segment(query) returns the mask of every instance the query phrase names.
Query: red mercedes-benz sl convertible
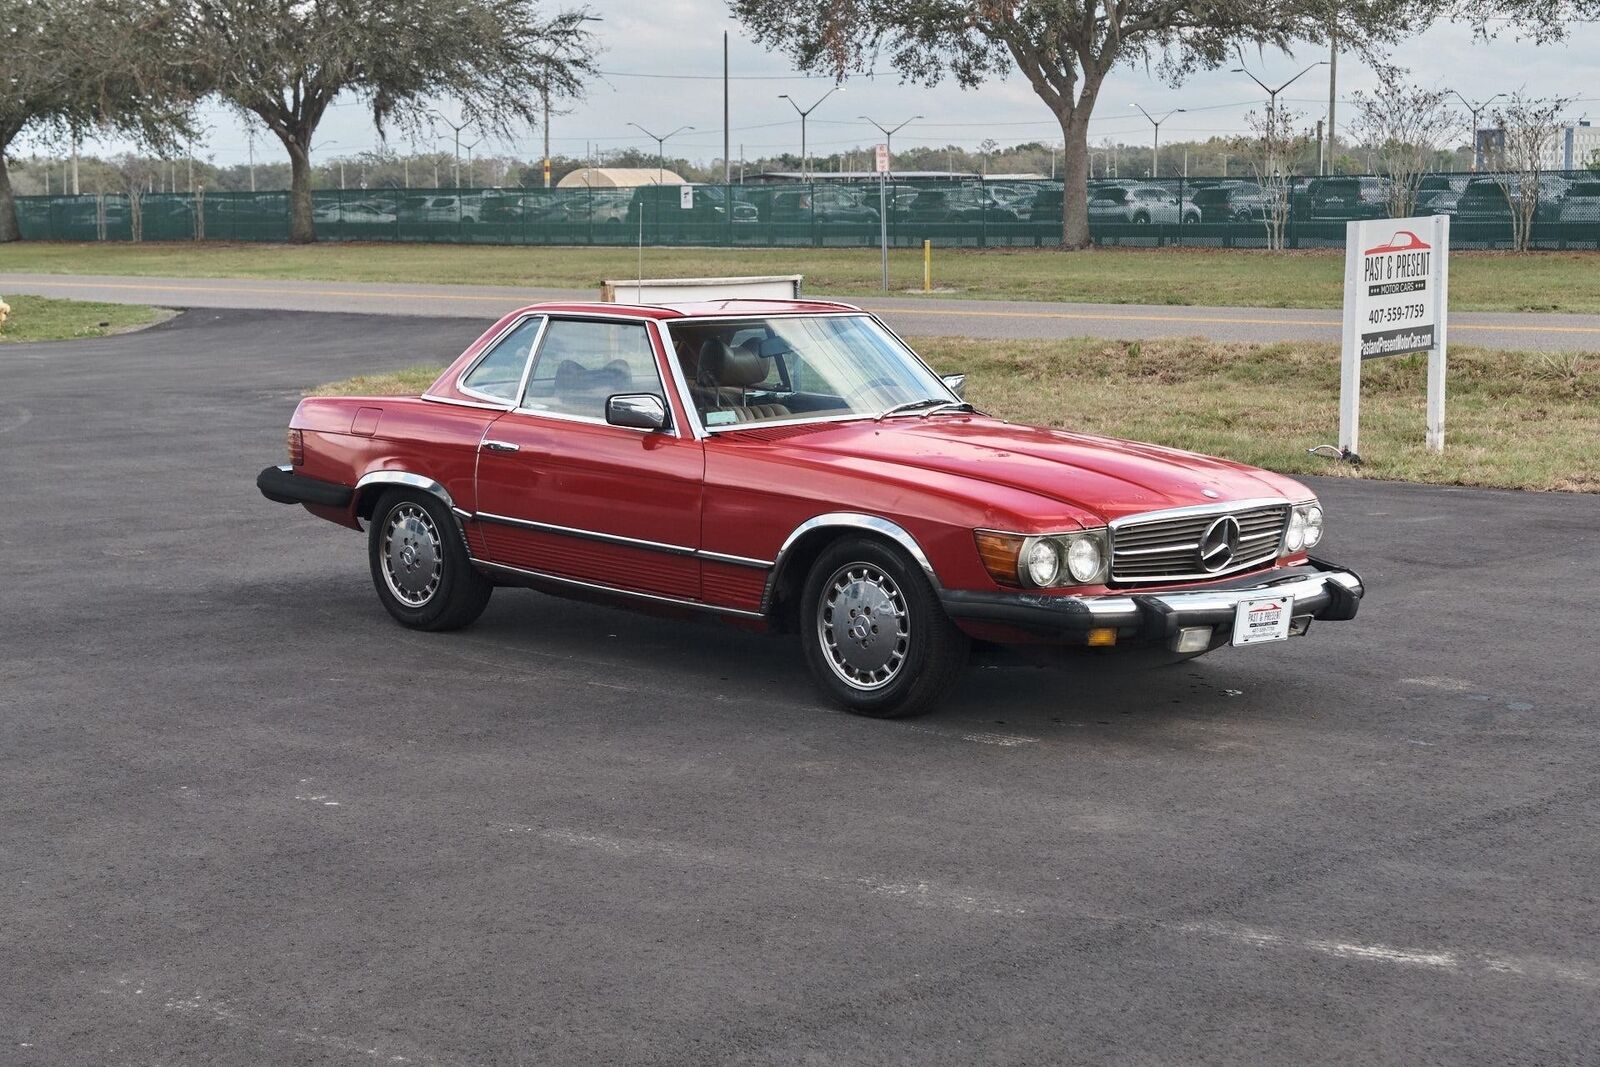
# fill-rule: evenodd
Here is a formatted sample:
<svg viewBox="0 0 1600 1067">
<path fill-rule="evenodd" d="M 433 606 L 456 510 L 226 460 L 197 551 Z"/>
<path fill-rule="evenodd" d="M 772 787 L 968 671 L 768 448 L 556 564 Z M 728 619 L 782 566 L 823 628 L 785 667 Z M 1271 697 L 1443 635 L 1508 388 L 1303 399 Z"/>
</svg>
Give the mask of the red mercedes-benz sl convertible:
<svg viewBox="0 0 1600 1067">
<path fill-rule="evenodd" d="M 461 628 L 480 616 L 496 586 L 522 586 L 662 611 L 700 613 L 799 635 L 812 673 L 826 693 L 858 713 L 890 717 L 920 711 L 947 692 L 973 641 L 1106 647 L 1155 646 L 1175 658 L 1304 635 L 1313 619 L 1353 619 L 1364 591 L 1357 575 L 1311 556 L 1323 533 L 1323 510 L 1305 486 L 1273 473 L 1184 451 L 1004 422 L 965 403 L 961 376 L 940 377 L 877 318 L 847 304 L 814 301 L 731 300 L 677 305 L 541 304 L 508 314 L 461 355 L 421 397 L 320 397 L 302 400 L 288 429 L 288 462 L 260 472 L 263 495 L 366 533 L 377 597 L 400 624 L 425 631 Z"/>
</svg>

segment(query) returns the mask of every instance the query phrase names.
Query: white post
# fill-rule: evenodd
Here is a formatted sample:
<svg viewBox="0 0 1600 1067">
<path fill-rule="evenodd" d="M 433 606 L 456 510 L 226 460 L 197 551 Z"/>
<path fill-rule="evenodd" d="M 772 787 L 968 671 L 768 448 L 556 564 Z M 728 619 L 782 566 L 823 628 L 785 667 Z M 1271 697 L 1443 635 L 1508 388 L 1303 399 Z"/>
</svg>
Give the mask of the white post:
<svg viewBox="0 0 1600 1067">
<path fill-rule="evenodd" d="M 1427 378 L 1427 422 L 1426 445 L 1429 450 L 1438 453 L 1444 450 L 1447 347 L 1448 296 L 1450 215 L 1434 215 L 1433 220 L 1433 246 L 1435 257 L 1437 283 L 1433 294 L 1435 327 L 1434 346 L 1430 351 Z"/>
<path fill-rule="evenodd" d="M 1344 303 L 1343 346 L 1341 360 L 1339 442 L 1341 449 L 1350 454 L 1358 454 L 1358 435 L 1361 352 L 1360 326 L 1356 319 L 1360 301 L 1355 298 L 1361 281 L 1362 255 L 1360 236 L 1360 222 L 1347 222 Z"/>
</svg>

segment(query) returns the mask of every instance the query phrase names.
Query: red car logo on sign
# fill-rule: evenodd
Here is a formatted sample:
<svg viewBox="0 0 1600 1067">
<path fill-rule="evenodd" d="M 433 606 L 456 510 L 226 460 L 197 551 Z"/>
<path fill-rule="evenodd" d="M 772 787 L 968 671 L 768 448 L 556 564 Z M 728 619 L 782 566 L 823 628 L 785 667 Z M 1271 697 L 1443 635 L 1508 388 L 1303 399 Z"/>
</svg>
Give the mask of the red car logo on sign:
<svg viewBox="0 0 1600 1067">
<path fill-rule="evenodd" d="M 1423 250 L 1432 248 L 1412 231 L 1396 231 L 1387 244 L 1374 247 L 1366 250 L 1364 254 L 1369 256 L 1379 254 Z"/>
</svg>

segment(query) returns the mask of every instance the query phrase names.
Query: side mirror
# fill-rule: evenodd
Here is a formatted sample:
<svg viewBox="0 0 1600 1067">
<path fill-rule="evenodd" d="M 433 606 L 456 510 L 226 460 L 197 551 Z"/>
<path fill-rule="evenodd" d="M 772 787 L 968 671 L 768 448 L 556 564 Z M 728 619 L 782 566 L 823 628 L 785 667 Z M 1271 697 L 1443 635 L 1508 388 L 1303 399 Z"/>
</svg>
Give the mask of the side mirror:
<svg viewBox="0 0 1600 1067">
<path fill-rule="evenodd" d="M 607 424 L 652 431 L 664 430 L 668 421 L 667 410 L 661 398 L 653 394 L 620 394 L 607 397 L 605 408 Z"/>
<path fill-rule="evenodd" d="M 967 375 L 963 373 L 942 375 L 941 379 L 944 385 L 959 399 L 964 399 Z"/>
</svg>

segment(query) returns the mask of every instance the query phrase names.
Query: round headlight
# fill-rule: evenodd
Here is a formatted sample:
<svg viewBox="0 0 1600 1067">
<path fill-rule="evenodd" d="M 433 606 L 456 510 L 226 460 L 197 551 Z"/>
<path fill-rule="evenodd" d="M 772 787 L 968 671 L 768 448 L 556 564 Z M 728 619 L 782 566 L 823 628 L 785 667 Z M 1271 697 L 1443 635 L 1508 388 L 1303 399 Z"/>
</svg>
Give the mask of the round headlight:
<svg viewBox="0 0 1600 1067">
<path fill-rule="evenodd" d="M 1322 510 L 1317 506 L 1310 506 L 1306 512 L 1306 525 L 1304 535 L 1304 546 L 1308 549 L 1313 547 L 1319 543 L 1322 537 L 1324 524 L 1324 518 Z"/>
<path fill-rule="evenodd" d="M 1056 544 L 1049 540 L 1042 539 L 1034 542 L 1027 552 L 1023 562 L 1029 580 L 1034 586 L 1043 587 L 1053 585 L 1061 572 L 1061 556 Z"/>
<path fill-rule="evenodd" d="M 1285 536 L 1285 546 L 1288 552 L 1297 552 L 1304 546 L 1306 527 L 1305 513 L 1298 508 L 1294 508 L 1291 512 Z"/>
<path fill-rule="evenodd" d="M 1094 538 L 1080 537 L 1071 541 L 1067 555 L 1067 563 L 1069 571 L 1074 579 L 1081 583 L 1087 583 L 1096 577 L 1101 571 L 1103 559 L 1099 544 Z"/>
</svg>

